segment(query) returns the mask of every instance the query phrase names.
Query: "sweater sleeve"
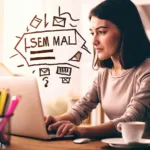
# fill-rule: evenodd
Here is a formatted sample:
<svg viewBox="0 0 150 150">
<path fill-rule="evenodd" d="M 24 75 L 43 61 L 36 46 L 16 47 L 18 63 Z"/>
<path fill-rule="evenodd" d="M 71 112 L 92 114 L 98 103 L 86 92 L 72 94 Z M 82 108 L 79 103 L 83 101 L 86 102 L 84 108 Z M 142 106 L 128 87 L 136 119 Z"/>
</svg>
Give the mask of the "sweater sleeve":
<svg viewBox="0 0 150 150">
<path fill-rule="evenodd" d="M 139 76 L 136 82 L 136 84 L 138 87 L 138 89 L 131 98 L 131 100 L 129 104 L 126 109 L 125 113 L 119 118 L 113 119 L 112 121 L 116 127 L 119 122 L 140 121 L 145 121 L 147 120 L 149 116 L 148 115 L 150 111 L 150 69 L 147 69 L 147 70 L 142 73 L 141 71 L 139 75 Z"/>
<path fill-rule="evenodd" d="M 99 96 L 98 91 L 99 85 L 98 87 L 100 80 L 99 82 L 100 76 L 99 72 L 98 74 L 95 78 L 92 85 L 89 89 L 89 90 L 85 95 L 84 97 L 83 97 L 75 103 L 69 112 L 74 118 L 76 122 L 76 125 L 79 125 L 82 121 L 88 117 L 89 112 L 90 112 L 94 109 L 95 109 L 97 105 L 99 102 Z"/>
</svg>

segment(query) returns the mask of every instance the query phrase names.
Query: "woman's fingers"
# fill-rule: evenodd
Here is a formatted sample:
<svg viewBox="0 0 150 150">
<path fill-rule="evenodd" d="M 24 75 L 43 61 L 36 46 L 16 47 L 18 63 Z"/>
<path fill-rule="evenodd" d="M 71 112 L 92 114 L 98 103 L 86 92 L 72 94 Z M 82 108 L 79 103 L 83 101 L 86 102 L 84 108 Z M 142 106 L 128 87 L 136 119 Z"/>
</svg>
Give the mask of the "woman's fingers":
<svg viewBox="0 0 150 150">
<path fill-rule="evenodd" d="M 62 136 L 67 135 L 69 131 L 73 126 L 73 124 L 71 123 L 69 124 L 64 124 L 66 125 L 62 127 L 64 128 L 61 128 L 60 136 Z"/>
<path fill-rule="evenodd" d="M 79 135 L 78 132 L 77 127 L 72 123 L 65 123 L 67 124 L 63 124 L 58 128 L 57 132 L 57 136 L 62 137 L 62 136 L 74 134 L 75 135 Z"/>
<path fill-rule="evenodd" d="M 58 128 L 56 136 L 60 137 L 63 136 L 63 130 L 66 125 L 64 124 L 63 124 Z"/>
<path fill-rule="evenodd" d="M 49 133 L 50 130 L 50 132 L 57 131 L 56 136 L 61 137 L 65 135 L 69 135 L 73 134 L 78 136 L 79 134 L 78 135 L 78 130 L 76 126 L 72 123 L 71 122 L 66 120 L 60 121 L 55 121 L 57 120 L 53 117 L 51 116 L 45 117 L 44 115 L 44 120 L 46 124 L 46 127 Z"/>
<path fill-rule="evenodd" d="M 78 130 L 78 127 L 75 126 L 73 127 L 68 131 L 67 135 L 74 135 L 78 137 L 80 137 L 80 134 Z"/>
<path fill-rule="evenodd" d="M 44 117 L 46 125 L 48 125 L 52 123 L 53 119 L 53 117 L 51 116 L 47 116 L 49 117 Z"/>
<path fill-rule="evenodd" d="M 52 131 L 50 129 L 48 130 L 49 126 L 57 121 L 56 120 L 54 117 L 50 116 L 46 117 L 44 117 L 46 126 L 46 129 L 49 131 Z"/>
<path fill-rule="evenodd" d="M 74 127 L 70 129 L 67 134 L 68 135 L 74 134 L 76 132 L 76 128 Z"/>
<path fill-rule="evenodd" d="M 71 121 L 59 121 L 55 123 L 54 123 L 50 125 L 49 125 L 48 129 L 49 131 L 53 130 L 57 130 L 62 124 L 66 124 L 70 122 Z"/>
</svg>

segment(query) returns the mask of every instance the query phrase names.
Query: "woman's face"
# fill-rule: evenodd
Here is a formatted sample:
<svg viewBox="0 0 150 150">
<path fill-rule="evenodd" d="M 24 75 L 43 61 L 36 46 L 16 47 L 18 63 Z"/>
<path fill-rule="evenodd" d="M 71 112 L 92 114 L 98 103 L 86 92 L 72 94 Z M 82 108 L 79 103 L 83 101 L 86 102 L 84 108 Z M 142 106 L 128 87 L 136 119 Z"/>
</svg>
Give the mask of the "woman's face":
<svg viewBox="0 0 150 150">
<path fill-rule="evenodd" d="M 98 57 L 100 60 L 104 60 L 110 58 L 118 56 L 118 51 L 120 43 L 120 39 L 121 35 L 120 36 L 120 31 L 117 26 L 112 23 L 111 22 L 107 20 L 103 20 L 96 17 L 92 16 L 90 25 L 91 25 L 90 31 L 91 29 L 91 33 L 93 36 L 93 45 L 95 50 L 96 50 Z"/>
</svg>

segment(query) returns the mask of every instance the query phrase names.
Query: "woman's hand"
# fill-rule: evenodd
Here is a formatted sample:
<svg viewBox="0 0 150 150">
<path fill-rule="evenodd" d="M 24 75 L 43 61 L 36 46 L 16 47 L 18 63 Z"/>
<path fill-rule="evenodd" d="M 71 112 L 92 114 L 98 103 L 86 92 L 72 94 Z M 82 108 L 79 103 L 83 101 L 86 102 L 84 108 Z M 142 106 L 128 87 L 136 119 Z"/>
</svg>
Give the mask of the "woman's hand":
<svg viewBox="0 0 150 150">
<path fill-rule="evenodd" d="M 72 134 L 78 137 L 82 136 L 81 135 L 80 128 L 78 127 L 74 124 L 69 121 L 59 121 L 53 124 L 49 125 L 48 130 L 51 131 L 57 130 L 56 136 L 58 137 L 62 137 L 66 135 L 72 135 Z"/>
<path fill-rule="evenodd" d="M 46 128 L 48 132 L 54 132 L 52 131 L 56 132 L 57 137 L 58 136 L 61 136 L 73 134 L 77 136 L 80 136 L 79 127 L 75 126 L 75 121 L 72 115 L 68 113 L 64 114 L 60 116 L 54 116 L 56 117 L 51 116 L 45 117 L 44 115 L 45 125 L 46 123 Z"/>
<path fill-rule="evenodd" d="M 57 136 L 62 137 L 66 135 L 75 135 L 77 137 L 81 137 L 81 133 L 80 132 L 79 127 L 78 127 L 74 124 L 70 122 L 66 123 L 64 123 L 60 125 L 57 131 L 56 137 Z"/>
<path fill-rule="evenodd" d="M 47 116 L 49 117 L 44 116 L 44 120 L 46 125 L 46 129 L 49 131 L 50 131 L 49 126 L 57 122 L 57 119 L 56 118 L 52 116 Z"/>
</svg>

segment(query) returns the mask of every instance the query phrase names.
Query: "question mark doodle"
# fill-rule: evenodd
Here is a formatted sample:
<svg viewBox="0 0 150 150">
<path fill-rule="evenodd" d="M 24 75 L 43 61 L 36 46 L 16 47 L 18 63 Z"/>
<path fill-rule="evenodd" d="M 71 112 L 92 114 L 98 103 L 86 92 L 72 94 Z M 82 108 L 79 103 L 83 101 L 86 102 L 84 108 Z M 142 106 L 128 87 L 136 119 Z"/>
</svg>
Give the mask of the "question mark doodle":
<svg viewBox="0 0 150 150">
<path fill-rule="evenodd" d="M 46 82 L 44 86 L 47 87 L 48 87 L 48 82 L 49 84 L 48 77 L 44 77 L 43 80 L 44 81 L 45 79 Z"/>
</svg>

